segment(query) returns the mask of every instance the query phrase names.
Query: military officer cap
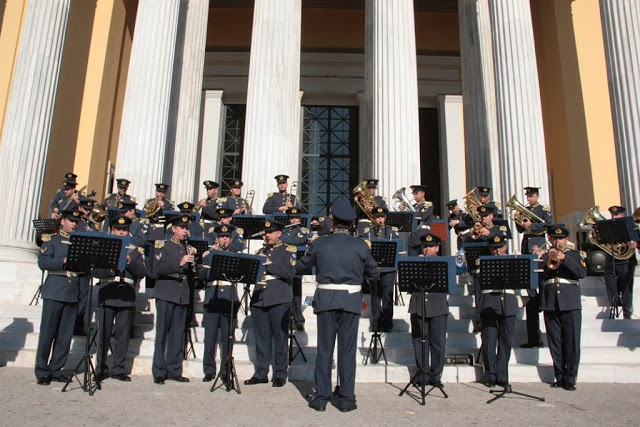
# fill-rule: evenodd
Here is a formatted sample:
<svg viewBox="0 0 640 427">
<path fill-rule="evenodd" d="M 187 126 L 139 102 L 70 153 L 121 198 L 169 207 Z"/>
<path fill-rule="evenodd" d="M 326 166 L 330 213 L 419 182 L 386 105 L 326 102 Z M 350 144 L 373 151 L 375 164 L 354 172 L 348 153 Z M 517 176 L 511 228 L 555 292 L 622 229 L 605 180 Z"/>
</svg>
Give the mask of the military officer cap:
<svg viewBox="0 0 640 427">
<path fill-rule="evenodd" d="M 156 189 L 156 191 L 167 192 L 168 188 L 171 187 L 167 184 L 163 183 L 157 183 L 156 185 L 155 183 Z"/>
<path fill-rule="evenodd" d="M 540 193 L 539 192 L 540 187 L 536 187 L 526 186 L 528 187 L 524 187 L 525 193 L 526 196 L 530 196 L 536 194 Z"/>
<path fill-rule="evenodd" d="M 278 184 L 283 183 L 288 181 L 289 176 L 283 174 L 275 176 L 275 180 L 276 180 Z"/>
<path fill-rule="evenodd" d="M 169 221 L 172 226 L 188 226 L 192 220 L 192 216 L 188 214 L 184 214 L 177 215 Z"/>
<path fill-rule="evenodd" d="M 225 208 L 220 208 L 216 210 L 216 211 L 219 217 L 223 218 L 226 217 L 230 217 L 233 215 L 233 211 L 229 209 Z"/>
<path fill-rule="evenodd" d="M 62 214 L 64 218 L 71 221 L 76 222 L 80 221 L 81 217 L 81 214 L 79 210 L 75 209 L 67 209 L 62 211 Z"/>
<path fill-rule="evenodd" d="M 235 229 L 236 228 L 232 225 L 224 224 L 220 224 L 215 227 L 214 230 L 218 237 L 225 237 L 223 236 L 231 237 L 232 233 Z"/>
<path fill-rule="evenodd" d="M 278 231 L 282 231 L 284 228 L 284 224 L 281 223 L 276 221 L 267 220 L 266 219 L 264 223 L 264 227 L 263 231 L 265 232 Z"/>
<path fill-rule="evenodd" d="M 452 209 L 458 204 L 457 199 L 454 199 L 446 203 L 449 209 Z"/>
<path fill-rule="evenodd" d="M 432 232 L 427 232 L 427 233 L 422 236 L 421 237 L 420 239 L 422 247 L 427 246 L 440 246 L 441 244 L 441 238 L 435 234 L 431 233 Z"/>
<path fill-rule="evenodd" d="M 491 247 L 501 247 L 506 245 L 507 243 L 507 237 L 503 235 L 495 235 L 491 240 L 489 243 L 490 248 Z"/>
<path fill-rule="evenodd" d="M 243 182 L 240 180 L 235 180 L 231 182 L 230 187 L 231 188 L 239 188 L 243 186 Z"/>
<path fill-rule="evenodd" d="M 80 195 L 78 199 L 79 199 L 79 204 L 84 208 L 90 210 L 94 208 L 96 201 L 97 200 L 84 196 Z"/>
<path fill-rule="evenodd" d="M 355 211 L 348 201 L 344 199 L 340 199 L 333 202 L 331 208 L 331 212 L 333 216 L 340 221 L 349 222 L 354 220 L 358 217 Z"/>
<path fill-rule="evenodd" d="M 118 203 L 118 209 L 122 211 L 127 211 L 131 209 L 135 209 L 137 204 L 135 201 L 131 200 L 123 200 Z"/>
<path fill-rule="evenodd" d="M 130 180 L 121 178 L 116 180 L 117 182 L 117 187 L 128 188 L 129 184 L 130 186 Z"/>
<path fill-rule="evenodd" d="M 421 191 L 426 193 L 427 189 L 427 186 L 423 185 L 414 185 L 410 186 L 411 189 L 413 194 L 417 194 L 416 193 Z"/>
<path fill-rule="evenodd" d="M 547 235 L 550 237 L 563 238 L 567 238 L 570 234 L 569 230 L 568 230 L 564 224 L 552 224 L 547 227 Z"/>
<path fill-rule="evenodd" d="M 66 181 L 76 181 L 77 175 L 72 172 L 67 172 L 64 177 Z"/>
<path fill-rule="evenodd" d="M 616 205 L 609 207 L 608 209 L 611 214 L 620 214 L 625 212 L 626 211 L 625 207 L 621 206 L 614 206 Z"/>
<path fill-rule="evenodd" d="M 203 183 L 206 189 L 211 189 L 220 187 L 219 186 L 219 184 L 217 182 L 209 180 L 205 180 Z"/>
<path fill-rule="evenodd" d="M 179 204 L 178 207 L 181 212 L 191 212 L 195 206 L 194 204 L 187 201 L 186 201 Z"/>
<path fill-rule="evenodd" d="M 63 187 L 65 190 L 69 189 L 74 188 L 78 185 L 77 184 L 75 180 L 65 180 L 61 183 L 63 183 Z"/>
<path fill-rule="evenodd" d="M 302 210 L 296 207 L 293 207 L 286 210 L 286 214 L 290 217 L 299 217 L 303 214 Z"/>
<path fill-rule="evenodd" d="M 375 217 L 382 216 L 386 216 L 388 212 L 388 211 L 386 208 L 382 207 L 376 207 L 372 209 L 372 213 L 374 216 Z"/>
<path fill-rule="evenodd" d="M 366 186 L 369 188 L 377 188 L 379 180 L 377 179 L 367 179 L 366 182 L 367 182 Z"/>
<path fill-rule="evenodd" d="M 111 219 L 110 223 L 110 227 L 113 228 L 125 229 L 129 229 L 132 222 L 131 218 L 129 218 L 123 215 L 119 215 Z"/>
<path fill-rule="evenodd" d="M 495 204 L 491 203 L 486 203 L 488 204 L 478 207 L 477 211 L 480 216 L 486 216 L 492 214 L 494 214 L 495 210 Z"/>
<path fill-rule="evenodd" d="M 487 196 L 491 194 L 491 187 L 483 186 L 479 186 L 478 188 L 477 186 L 478 194 L 483 196 Z"/>
</svg>

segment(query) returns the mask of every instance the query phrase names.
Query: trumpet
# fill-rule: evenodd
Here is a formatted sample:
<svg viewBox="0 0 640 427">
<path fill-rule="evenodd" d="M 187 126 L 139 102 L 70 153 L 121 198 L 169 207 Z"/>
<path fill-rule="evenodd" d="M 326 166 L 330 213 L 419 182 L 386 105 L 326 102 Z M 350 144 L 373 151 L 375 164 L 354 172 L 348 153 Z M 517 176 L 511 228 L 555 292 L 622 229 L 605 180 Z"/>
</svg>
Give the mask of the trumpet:
<svg viewBox="0 0 640 427">
<path fill-rule="evenodd" d="M 560 261 L 557 256 L 558 252 L 558 249 L 552 247 L 548 251 L 548 256 L 549 254 L 546 264 L 547 268 L 551 270 L 555 270 L 559 269 L 560 265 Z"/>
<path fill-rule="evenodd" d="M 482 237 L 482 231 L 487 228 L 480 223 L 481 222 L 476 222 L 474 225 L 473 229 L 471 229 L 470 234 L 472 239 L 476 240 Z"/>
</svg>

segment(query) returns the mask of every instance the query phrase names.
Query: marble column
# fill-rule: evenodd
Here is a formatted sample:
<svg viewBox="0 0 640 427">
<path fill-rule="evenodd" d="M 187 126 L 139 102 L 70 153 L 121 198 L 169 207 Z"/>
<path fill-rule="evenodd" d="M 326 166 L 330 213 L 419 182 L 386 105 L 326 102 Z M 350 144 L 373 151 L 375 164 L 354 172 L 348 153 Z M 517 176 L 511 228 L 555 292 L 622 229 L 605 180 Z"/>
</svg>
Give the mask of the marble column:
<svg viewBox="0 0 640 427">
<path fill-rule="evenodd" d="M 549 202 L 548 168 L 546 158 L 540 97 L 530 5 L 529 0 L 490 0 L 490 7 L 493 43 L 493 52 L 495 75 L 499 155 L 500 185 L 503 205 L 514 192 L 523 203 L 523 186 L 541 186 L 540 195 L 542 205 Z"/>
<path fill-rule="evenodd" d="M 199 178 L 196 184 L 198 194 L 197 199 L 206 198 L 206 191 L 202 184 L 206 180 L 213 180 L 220 183 L 222 151 L 225 129 L 225 106 L 222 101 L 223 90 L 206 90 L 203 94 L 202 135 L 200 147 Z"/>
<path fill-rule="evenodd" d="M 494 198 L 501 199 L 499 184 L 499 154 L 496 121 L 496 108 L 491 28 L 489 12 L 489 0 L 458 0 L 458 13 L 459 19 L 464 117 L 467 191 L 476 186 L 488 185 L 494 188 Z"/>
<path fill-rule="evenodd" d="M 365 57 L 365 97 L 370 106 L 367 124 L 370 128 L 366 134 L 370 137 L 371 145 L 366 162 L 371 165 L 370 176 L 380 180 L 380 195 L 385 196 L 389 199 L 398 188 L 420 183 L 420 149 L 418 95 L 417 66 L 413 0 L 367 0 L 365 7 L 366 22 Z"/>
<path fill-rule="evenodd" d="M 0 176 L 3 182 L 5 202 L 0 207 L 4 220 L 0 224 L 0 259 L 5 260 L 23 256 L 30 258 L 28 251 L 35 252 L 34 231 L 31 221 L 39 217 L 42 190 L 61 61 L 70 7 L 70 0 L 30 0 L 27 5 L 7 108 L 0 151 Z M 28 252 L 13 251 L 17 248 Z"/>
<path fill-rule="evenodd" d="M 209 8 L 209 0 L 188 0 L 185 19 L 181 20 L 184 24 L 184 31 L 179 30 L 178 35 L 173 87 L 174 99 L 172 104 L 177 110 L 175 117 L 175 125 L 170 121 L 168 142 L 173 141 L 174 153 L 173 157 L 171 185 L 171 198 L 178 203 L 185 201 L 194 202 L 198 188 L 196 181 L 197 175 L 197 167 L 198 141 L 201 117 L 200 112 L 202 102 L 202 89 L 207 27 Z M 170 119 L 175 116 L 170 113 Z"/>
<path fill-rule="evenodd" d="M 168 124 L 178 23 L 180 12 L 180 0 L 139 0 L 129 67 L 126 88 L 116 163 L 116 175 L 133 181 L 128 192 L 142 204 L 146 198 L 154 196 L 154 183 L 171 179 L 165 175 L 165 165 Z"/>
<path fill-rule="evenodd" d="M 293 162 L 289 160 L 290 154 L 299 150 L 300 136 L 300 54 L 301 32 L 301 2 L 297 0 L 255 0 L 254 9 L 248 85 L 242 179 L 245 185 L 244 192 L 250 189 L 256 190 L 253 202 L 254 213 L 261 214 L 261 210 L 268 193 L 277 190 L 274 175 L 282 173 L 293 176 L 297 175 L 300 162 L 299 157 Z"/>
<path fill-rule="evenodd" d="M 620 186 L 621 203 L 626 206 L 630 215 L 640 204 L 640 44 L 640 2 L 627 0 L 600 0 L 600 4 L 611 104 Z"/>
</svg>

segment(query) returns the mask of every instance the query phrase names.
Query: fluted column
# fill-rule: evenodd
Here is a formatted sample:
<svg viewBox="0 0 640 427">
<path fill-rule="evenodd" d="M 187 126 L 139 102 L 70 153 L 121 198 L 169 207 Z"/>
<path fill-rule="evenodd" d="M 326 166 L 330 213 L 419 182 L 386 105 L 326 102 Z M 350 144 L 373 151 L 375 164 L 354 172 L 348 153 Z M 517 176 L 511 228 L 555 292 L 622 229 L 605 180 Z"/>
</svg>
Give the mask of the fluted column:
<svg viewBox="0 0 640 427">
<path fill-rule="evenodd" d="M 207 90 L 203 92 L 202 137 L 200 148 L 199 163 L 199 178 L 195 185 L 197 189 L 198 200 L 206 196 L 206 191 L 202 185 L 203 182 L 208 179 L 218 181 L 221 174 L 221 161 L 222 147 L 225 131 L 225 104 L 222 102 L 223 90 Z"/>
<path fill-rule="evenodd" d="M 365 8 L 366 20 L 365 69 L 365 95 L 371 106 L 369 110 L 371 114 L 368 121 L 372 146 L 370 153 L 371 176 L 380 179 L 382 194 L 388 198 L 400 187 L 420 183 L 420 153 L 417 66 L 413 0 L 367 0 Z"/>
<path fill-rule="evenodd" d="M 249 70 L 242 179 L 245 184 L 245 190 L 254 189 L 256 194 L 253 203 L 255 213 L 260 213 L 268 192 L 273 192 L 275 188 L 274 176 L 279 173 L 285 173 L 296 176 L 300 161 L 298 157 L 293 164 L 289 159 L 290 153 L 298 151 L 300 138 L 300 50 L 301 28 L 301 2 L 297 0 L 255 0 Z"/>
<path fill-rule="evenodd" d="M 175 135 L 171 134 L 174 127 L 170 126 L 170 137 L 175 137 L 171 185 L 171 197 L 178 203 L 185 201 L 195 201 L 197 186 L 196 182 L 198 145 L 204 64 L 209 6 L 209 0 L 188 0 L 184 30 L 180 33 L 177 41 L 176 64 L 174 76 L 174 104 L 178 104 L 175 125 Z"/>
<path fill-rule="evenodd" d="M 601 0 L 600 4 L 611 102 L 620 188 L 622 204 L 632 211 L 640 205 L 640 51 L 640 2 L 629 0 Z"/>
<path fill-rule="evenodd" d="M 139 0 L 126 89 L 116 164 L 116 176 L 130 179 L 133 183 L 128 191 L 140 201 L 155 194 L 153 183 L 170 179 L 165 174 L 167 131 L 176 45 L 176 39 L 180 7 L 180 0 Z"/>
<path fill-rule="evenodd" d="M 548 175 L 535 50 L 529 0 L 491 0 L 490 5 L 495 75 L 498 134 L 500 183 L 503 204 L 513 193 L 517 193 L 519 200 L 523 200 L 523 187 L 527 185 L 541 187 L 541 202 L 545 203 L 549 200 Z"/>
<path fill-rule="evenodd" d="M 484 184 L 494 187 L 494 197 L 500 199 L 498 141 L 496 125 L 496 107 L 491 28 L 489 12 L 489 0 L 458 0 L 463 99 L 464 117 L 467 190 Z"/>
<path fill-rule="evenodd" d="M 7 109 L 0 151 L 0 178 L 3 184 L 5 201 L 0 205 L 0 211 L 4 220 L 0 222 L 0 249 L 5 249 L 0 256 L 4 261 L 12 257 L 11 248 L 35 250 L 32 219 L 39 218 L 39 211 L 57 87 L 70 6 L 70 0 L 30 0 L 27 6 Z"/>
</svg>

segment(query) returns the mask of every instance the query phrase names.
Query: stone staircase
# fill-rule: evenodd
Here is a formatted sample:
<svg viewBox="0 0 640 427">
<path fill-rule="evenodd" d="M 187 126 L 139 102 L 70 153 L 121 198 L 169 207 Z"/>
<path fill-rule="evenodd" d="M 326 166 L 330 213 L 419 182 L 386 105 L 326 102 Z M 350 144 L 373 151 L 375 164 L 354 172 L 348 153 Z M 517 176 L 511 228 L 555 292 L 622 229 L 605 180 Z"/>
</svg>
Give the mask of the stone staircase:
<svg viewBox="0 0 640 427">
<path fill-rule="evenodd" d="M 636 347 L 640 347 L 640 320 L 608 319 L 608 303 L 602 277 L 587 277 L 581 284 L 583 295 L 582 351 L 579 378 L 580 382 L 640 382 L 640 361 L 635 353 Z M 365 315 L 360 319 L 357 382 L 408 382 L 414 366 L 413 350 L 409 330 L 409 317 L 406 306 L 396 306 L 394 312 L 394 330 L 390 333 L 383 333 L 382 338 L 388 366 L 382 361 L 375 365 L 364 363 L 372 335 L 368 332 L 369 320 Z M 0 366 L 33 367 L 39 332 L 41 306 L 0 303 Z M 477 355 L 480 344 L 480 334 L 471 333 L 474 313 L 472 292 L 465 276 L 461 276 L 457 292 L 450 296 L 450 311 L 446 354 Z M 549 382 L 553 380 L 552 362 L 548 348 L 534 349 L 520 349 L 519 344 L 526 341 L 526 327 L 522 308 L 519 314 L 513 339 L 514 347 L 509 367 L 510 379 L 514 382 Z M 138 294 L 134 336 L 130 344 L 129 361 L 133 375 L 150 375 L 155 335 L 154 317 L 156 303 L 144 292 Z M 311 307 L 304 307 L 307 331 L 295 333 L 307 359 L 305 363 L 299 354 L 291 364 L 290 375 L 292 379 L 312 381 L 316 354 L 317 326 Z M 234 351 L 236 367 L 240 380 L 252 376 L 255 351 L 252 318 L 240 311 Z M 471 382 L 482 377 L 482 369 L 479 364 L 446 365 L 443 376 L 443 382 Z M 192 330 L 196 358 L 191 357 L 184 362 L 184 375 L 198 378 L 202 376 L 203 328 L 197 327 Z M 68 367 L 72 368 L 84 352 L 85 337 L 74 337 Z M 313 295 L 314 283 L 309 275 L 303 285 L 303 297 Z M 196 319 L 201 323 L 201 303 L 196 303 Z M 22 291 L 28 296 L 27 303 L 34 288 Z M 407 305 L 410 298 L 405 295 L 404 300 Z M 544 334 L 544 322 L 540 323 Z M 196 300 L 201 301 L 201 293 Z"/>
</svg>

